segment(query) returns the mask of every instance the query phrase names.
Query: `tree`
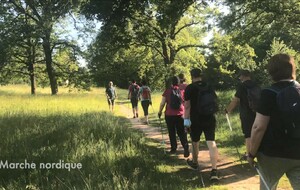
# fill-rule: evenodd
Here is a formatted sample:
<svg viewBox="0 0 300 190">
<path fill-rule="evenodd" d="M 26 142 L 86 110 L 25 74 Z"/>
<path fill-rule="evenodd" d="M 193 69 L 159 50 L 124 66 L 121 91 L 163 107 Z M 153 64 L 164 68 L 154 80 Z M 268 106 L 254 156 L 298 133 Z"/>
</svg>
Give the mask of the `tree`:
<svg viewBox="0 0 300 190">
<path fill-rule="evenodd" d="M 93 59 L 95 64 L 99 62 L 103 63 L 103 59 L 107 59 L 108 55 L 112 57 L 122 48 L 128 49 L 132 47 L 137 47 L 150 48 L 152 56 L 159 56 L 165 68 L 169 71 L 167 76 L 176 74 L 174 63 L 180 65 L 183 61 L 178 59 L 179 55 L 187 54 L 188 50 L 193 49 L 197 49 L 198 56 L 203 53 L 199 49 L 208 48 L 200 41 L 207 29 L 206 20 L 213 10 L 209 10 L 205 0 L 198 3 L 191 1 L 169 1 L 156 0 L 150 1 L 112 1 L 108 3 L 107 1 L 98 1 L 92 0 L 83 6 L 83 10 L 87 16 L 94 17 L 103 22 L 103 27 L 95 43 L 99 44 L 94 55 L 95 59 Z M 112 64 L 110 58 L 106 64 Z M 99 55 L 106 55 L 104 57 Z M 99 59 L 97 62 L 97 56 Z M 202 65 L 202 63 L 197 64 Z"/>
<path fill-rule="evenodd" d="M 246 1 L 236 0 L 225 0 L 225 4 L 229 7 L 230 13 L 226 16 L 224 16 L 220 25 L 221 27 L 234 36 L 235 41 L 240 44 L 247 43 L 255 49 L 257 56 L 257 61 L 259 62 L 263 60 L 266 55 L 266 51 L 269 50 L 271 44 L 274 38 L 279 38 L 296 50 L 300 51 L 300 43 L 298 39 L 300 38 L 300 7 L 299 0 L 276 0 L 278 1 L 264 0 L 259 1 L 253 0 Z"/>
<path fill-rule="evenodd" d="M 294 57 L 295 61 L 295 63 L 299 63 L 300 59 L 300 57 L 299 53 L 289 46 L 284 43 L 285 42 L 280 39 L 276 38 L 275 37 L 270 45 L 270 50 L 268 50 L 266 56 L 262 62 L 260 63 L 258 71 L 257 76 L 264 86 L 269 86 L 272 82 L 272 80 L 269 75 L 266 68 L 267 68 L 268 61 L 269 61 L 271 57 L 277 54 L 282 53 L 288 54 Z M 298 79 L 300 77 L 300 73 L 299 69 L 298 69 L 296 74 Z"/>
<path fill-rule="evenodd" d="M 33 22 L 35 23 L 36 27 L 35 31 L 37 32 L 39 38 L 42 39 L 42 44 L 45 60 L 47 73 L 50 81 L 51 91 L 53 95 L 57 94 L 58 90 L 56 75 L 53 65 L 53 61 L 52 56 L 54 48 L 57 44 L 53 43 L 52 38 L 54 24 L 58 21 L 57 20 L 65 16 L 69 11 L 77 6 L 79 2 L 76 0 L 58 0 L 60 1 L 44 0 L 1 0 L 2 4 L 8 5 L 9 9 L 7 9 L 15 14 L 20 15 L 24 15 Z"/>
<path fill-rule="evenodd" d="M 245 69 L 253 71 L 258 67 L 254 59 L 256 56 L 253 48 L 247 44 L 241 45 L 236 44 L 232 39 L 232 36 L 228 35 L 222 35 L 218 33 L 215 33 L 213 38 L 210 42 L 210 46 L 214 47 L 207 59 L 207 70 L 205 76 L 209 82 L 218 88 L 221 89 L 231 88 L 235 86 L 237 80 L 236 79 L 237 72 L 241 69 Z"/>
</svg>

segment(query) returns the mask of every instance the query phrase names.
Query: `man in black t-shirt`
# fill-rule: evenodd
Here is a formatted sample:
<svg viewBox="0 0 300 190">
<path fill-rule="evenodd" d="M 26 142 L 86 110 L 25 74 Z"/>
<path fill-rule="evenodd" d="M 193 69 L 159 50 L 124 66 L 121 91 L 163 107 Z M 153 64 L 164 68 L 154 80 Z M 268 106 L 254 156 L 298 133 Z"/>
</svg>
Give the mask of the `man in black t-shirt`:
<svg viewBox="0 0 300 190">
<path fill-rule="evenodd" d="M 262 175 L 266 184 L 262 183 L 260 185 L 261 189 L 276 189 L 279 179 L 285 174 L 288 178 L 293 189 L 300 189 L 300 153 L 299 149 L 300 145 L 300 138 L 294 138 L 286 134 L 285 125 L 283 122 L 282 113 L 279 108 L 280 108 L 277 99 L 277 93 L 273 89 L 278 89 L 279 91 L 297 84 L 296 80 L 296 69 L 294 59 L 290 56 L 286 54 L 277 54 L 270 58 L 267 70 L 275 83 L 269 88 L 262 90 L 261 99 L 251 133 L 251 147 L 248 156 L 248 161 L 250 165 L 254 165 L 254 158 L 257 157 L 259 171 Z"/>
<path fill-rule="evenodd" d="M 212 168 L 210 178 L 211 181 L 215 181 L 218 180 L 217 167 L 218 152 L 217 147 L 215 141 L 215 134 L 216 120 L 214 114 L 206 115 L 199 115 L 198 106 L 197 107 L 198 97 L 198 91 L 202 88 L 208 87 L 206 83 L 202 81 L 200 68 L 191 70 L 192 84 L 188 85 L 185 90 L 184 97 L 185 102 L 184 103 L 185 110 L 184 115 L 184 126 L 186 127 L 186 131 L 190 132 L 191 140 L 192 138 L 193 156 L 193 160 L 187 160 L 188 165 L 195 169 L 199 168 L 198 162 L 199 144 L 200 138 L 202 133 L 204 133 L 207 145 L 209 149 L 210 157 Z"/>
<path fill-rule="evenodd" d="M 241 70 L 239 76 L 239 78 L 241 82 L 238 86 L 234 97 L 230 103 L 225 110 L 226 113 L 230 113 L 239 105 L 240 116 L 242 131 L 245 137 L 246 151 L 245 156 L 244 154 L 243 159 L 247 159 L 247 155 L 250 149 L 250 139 L 252 126 L 255 118 L 255 112 L 251 109 L 249 105 L 249 101 L 247 95 L 247 89 L 250 89 L 257 85 L 254 81 L 251 80 L 250 72 L 247 70 Z"/>
</svg>

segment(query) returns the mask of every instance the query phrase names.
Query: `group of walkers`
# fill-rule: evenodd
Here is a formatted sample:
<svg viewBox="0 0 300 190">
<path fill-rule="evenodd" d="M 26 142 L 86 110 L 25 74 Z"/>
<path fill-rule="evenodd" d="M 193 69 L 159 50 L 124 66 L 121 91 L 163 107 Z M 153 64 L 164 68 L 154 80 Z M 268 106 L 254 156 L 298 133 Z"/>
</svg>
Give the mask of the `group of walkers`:
<svg viewBox="0 0 300 190">
<path fill-rule="evenodd" d="M 129 98 L 132 106 L 133 116 L 133 118 L 138 118 L 138 101 L 141 100 L 141 104 L 143 109 L 144 115 L 144 122 L 145 124 L 149 124 L 149 118 L 148 120 L 149 110 L 149 106 L 152 105 L 151 96 L 151 91 L 147 84 L 146 80 L 142 80 L 141 85 L 141 86 L 138 85 L 135 80 L 130 81 L 132 82 L 128 89 L 128 100 Z"/>
<path fill-rule="evenodd" d="M 246 151 L 242 158 L 250 163 L 250 165 L 257 169 L 260 175 L 260 189 L 276 189 L 280 179 L 285 173 L 289 180 L 293 189 L 300 189 L 300 86 L 296 79 L 296 66 L 293 57 L 286 54 L 278 54 L 271 57 L 267 66 L 267 70 L 274 83 L 269 87 L 261 89 L 251 78 L 251 73 L 246 70 L 242 70 L 239 75 L 240 83 L 232 100 L 223 112 L 228 115 L 239 105 L 240 116 L 242 131 L 245 137 Z M 183 75 L 175 76 L 171 77 L 171 85 L 163 92 L 158 114 L 159 119 L 165 107 L 165 120 L 167 125 L 171 147 L 169 154 L 175 154 L 177 150 L 177 146 L 176 133 L 184 150 L 183 155 L 187 158 L 190 154 L 187 136 L 188 132 L 192 141 L 192 159 L 187 159 L 187 164 L 193 169 L 199 169 L 198 158 L 200 138 L 203 132 L 209 151 L 211 166 L 211 171 L 210 180 L 215 181 L 219 179 L 217 169 L 218 151 L 215 139 L 216 119 L 215 114 L 218 110 L 217 103 L 217 96 L 213 88 L 204 81 L 200 69 L 192 69 L 190 73 L 191 75 L 192 83 L 188 85 L 185 84 L 185 80 Z M 151 103 L 151 91 L 144 80 L 140 88 L 133 79 L 129 89 L 128 97 L 131 101 L 134 118 L 138 118 L 138 100 L 141 96 L 141 103 L 144 111 L 145 119 L 145 123 L 148 123 L 148 108 Z M 257 164 L 253 161 L 257 158 Z"/>
</svg>

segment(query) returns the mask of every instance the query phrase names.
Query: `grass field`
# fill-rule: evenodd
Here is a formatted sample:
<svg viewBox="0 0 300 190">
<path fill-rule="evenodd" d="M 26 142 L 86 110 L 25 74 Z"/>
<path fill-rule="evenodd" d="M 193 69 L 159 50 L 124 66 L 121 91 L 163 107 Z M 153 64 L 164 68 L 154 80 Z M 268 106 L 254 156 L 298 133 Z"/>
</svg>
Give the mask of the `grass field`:
<svg viewBox="0 0 300 190">
<path fill-rule="evenodd" d="M 127 93 L 125 90 L 118 90 L 119 97 L 114 114 L 107 112 L 108 108 L 103 88 L 94 89 L 90 92 L 76 92 L 68 93 L 67 89 L 61 88 L 58 96 L 49 96 L 49 89 L 44 89 L 37 91 L 37 95 L 33 96 L 29 95 L 29 86 L 0 86 L 0 161 L 2 161 L 0 172 L 0 188 L 7 189 L 112 189 L 200 189 L 199 176 L 187 168 L 184 162 L 180 161 L 173 157 L 165 156 L 162 149 L 158 149 L 159 143 L 145 139 L 144 135 L 129 128 L 130 122 L 124 117 L 132 112 L 121 112 L 121 106 L 128 108 L 126 97 Z M 233 135 L 241 153 L 244 152 L 244 142 L 239 125 L 239 120 L 237 114 L 233 114 L 231 120 L 235 133 L 230 133 L 224 115 L 218 115 L 217 142 L 222 153 L 236 158 L 236 153 L 232 139 Z M 153 97 L 153 109 L 150 107 L 150 121 L 154 126 L 158 126 L 157 112 L 162 92 L 156 92 Z M 219 93 L 220 100 L 227 104 L 233 92 Z M 29 167 L 25 169 L 19 168 L 16 163 L 26 163 L 35 164 L 36 168 Z M 82 168 L 75 167 L 69 168 L 73 164 L 81 164 Z M 209 189 L 226 189 L 226 187 L 216 186 Z M 40 168 L 44 164 L 48 164 L 48 168 Z M 66 168 L 61 169 L 62 165 Z"/>
</svg>

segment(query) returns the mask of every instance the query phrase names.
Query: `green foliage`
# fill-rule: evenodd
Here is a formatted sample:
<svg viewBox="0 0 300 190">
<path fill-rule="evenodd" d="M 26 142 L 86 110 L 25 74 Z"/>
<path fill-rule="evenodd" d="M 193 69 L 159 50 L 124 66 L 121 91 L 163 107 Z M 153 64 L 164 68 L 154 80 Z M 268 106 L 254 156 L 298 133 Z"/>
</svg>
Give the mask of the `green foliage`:
<svg viewBox="0 0 300 190">
<path fill-rule="evenodd" d="M 285 44 L 283 40 L 276 38 L 274 38 L 271 45 L 270 44 L 270 49 L 267 53 L 266 57 L 264 59 L 261 63 L 259 67 L 258 72 L 256 77 L 262 82 L 264 86 L 267 86 L 273 83 L 273 82 L 268 73 L 266 68 L 269 60 L 272 56 L 276 54 L 283 53 L 288 54 L 294 57 L 295 61 L 296 67 L 299 67 L 300 56 L 299 53 L 289 46 Z M 300 72 L 298 68 L 297 73 L 297 79 L 300 75 Z"/>
<path fill-rule="evenodd" d="M 94 4 L 92 1 L 84 6 L 84 11 L 87 11 L 87 16 L 96 15 L 99 20 L 103 21 L 103 26 L 91 50 L 93 50 L 90 61 L 90 68 L 97 82 L 105 83 L 113 76 L 120 76 L 119 80 L 115 82 L 123 87 L 127 86 L 128 79 L 133 78 L 138 80 L 145 78 L 154 88 L 162 88 L 165 81 L 171 76 L 182 72 L 187 73 L 193 67 L 198 67 L 203 68 L 205 64 L 204 54 L 199 50 L 207 47 L 200 40 L 205 34 L 207 26 L 205 25 L 207 16 L 213 11 L 207 8 L 205 3 L 195 3 L 192 1 L 149 1 L 144 5 L 142 0 L 138 7 L 135 0 L 130 3 L 123 2 L 119 4 L 114 1 L 103 6 L 110 6 L 105 10 L 99 5 L 105 3 L 100 1 Z M 114 20 L 106 18 L 110 9 L 110 15 Z M 121 64 L 123 70 L 122 74 L 117 70 L 121 68 Z M 115 6 L 115 9 L 109 8 L 111 6 Z M 88 6 L 92 9 L 87 9 Z M 118 13 L 122 15 L 115 15 Z"/>
<path fill-rule="evenodd" d="M 261 1 L 251 0 L 247 1 L 233 0 L 225 0 L 225 4 L 229 7 L 230 13 L 222 18 L 221 27 L 233 34 L 237 43 L 247 43 L 256 50 L 257 60 L 259 62 L 263 60 L 274 38 L 279 38 L 288 44 L 290 44 L 292 48 L 298 51 L 300 50 L 300 44 L 299 40 L 300 34 L 299 26 L 300 16 L 300 5 L 298 0 L 288 0 L 266 1 Z"/>
<path fill-rule="evenodd" d="M 235 86 L 237 79 L 237 72 L 241 69 L 245 69 L 253 71 L 257 68 L 256 64 L 254 60 L 255 56 L 256 56 L 253 48 L 251 48 L 248 44 L 242 45 L 235 44 L 231 36 L 227 35 L 222 35 L 215 33 L 214 37 L 210 43 L 214 48 L 208 57 L 206 75 L 206 79 L 211 83 L 217 87 L 222 89 L 231 88 Z"/>
</svg>

